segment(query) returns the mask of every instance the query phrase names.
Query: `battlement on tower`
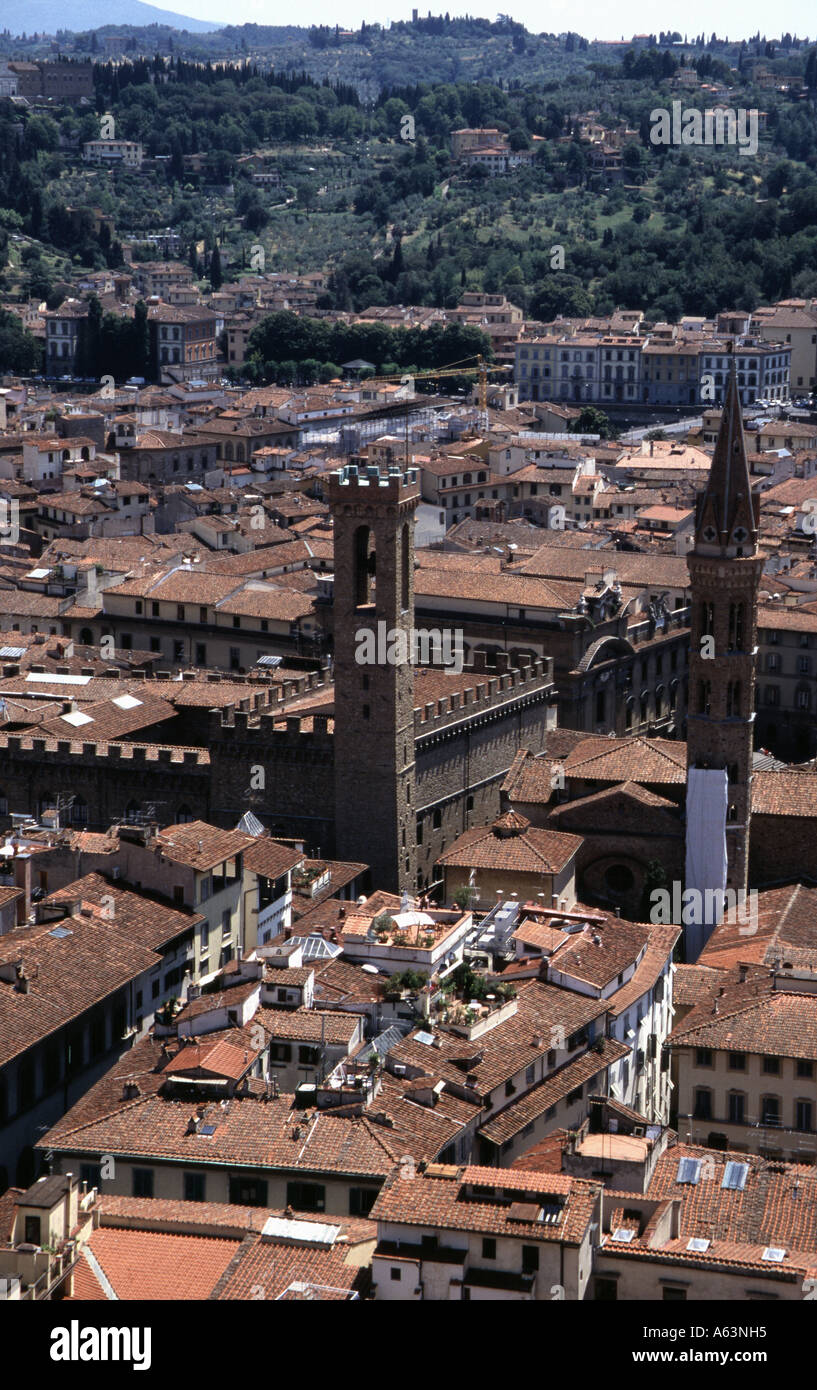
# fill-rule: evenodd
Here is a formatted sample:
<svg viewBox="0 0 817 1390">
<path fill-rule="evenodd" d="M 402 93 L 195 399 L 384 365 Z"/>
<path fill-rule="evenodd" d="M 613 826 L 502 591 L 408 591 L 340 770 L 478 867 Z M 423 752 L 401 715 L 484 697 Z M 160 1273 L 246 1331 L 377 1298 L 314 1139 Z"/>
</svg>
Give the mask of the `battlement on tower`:
<svg viewBox="0 0 817 1390">
<path fill-rule="evenodd" d="M 496 670 L 487 667 L 484 653 L 476 653 L 473 665 L 464 669 L 459 679 L 457 688 L 415 706 L 415 737 L 424 736 L 465 719 L 476 718 L 513 700 L 524 697 L 547 696 L 550 688 L 554 702 L 556 697 L 553 682 L 553 658 L 536 658 L 531 663 L 516 668 L 511 667 L 507 653 L 498 653 Z"/>
<path fill-rule="evenodd" d="M 381 470 L 379 465 L 353 461 L 328 475 L 328 491 L 330 504 L 342 505 L 354 500 L 373 502 L 405 502 L 419 496 L 419 471 L 415 468 L 402 469 L 399 465 L 391 465 Z"/>
</svg>

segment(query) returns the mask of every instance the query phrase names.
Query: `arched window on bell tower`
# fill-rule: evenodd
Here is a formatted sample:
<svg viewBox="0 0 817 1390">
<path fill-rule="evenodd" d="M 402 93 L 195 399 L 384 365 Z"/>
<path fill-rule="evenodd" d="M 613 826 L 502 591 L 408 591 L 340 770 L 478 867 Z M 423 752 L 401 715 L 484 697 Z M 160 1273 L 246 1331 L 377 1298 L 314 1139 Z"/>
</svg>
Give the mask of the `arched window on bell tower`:
<svg viewBox="0 0 817 1390">
<path fill-rule="evenodd" d="M 401 553 L 401 608 L 403 612 L 408 611 L 410 599 L 410 532 L 408 523 L 404 523 L 401 529 L 400 537 Z"/>
<path fill-rule="evenodd" d="M 744 634 L 744 604 L 740 602 L 730 603 L 729 612 L 728 645 L 729 650 L 742 650 Z"/>
<path fill-rule="evenodd" d="M 709 716 L 711 708 L 711 680 L 701 680 L 699 683 L 698 713 Z"/>
<path fill-rule="evenodd" d="M 360 525 L 354 533 L 354 584 L 355 606 L 359 607 L 369 604 L 371 600 L 371 588 L 370 581 L 374 571 L 374 551 L 370 551 L 370 528 L 366 525 Z"/>
<path fill-rule="evenodd" d="M 726 717 L 728 718 L 740 716 L 741 711 L 741 685 L 740 681 L 731 681 L 727 683 L 726 698 Z"/>
<path fill-rule="evenodd" d="M 701 603 L 700 610 L 700 632 L 701 636 L 710 636 L 714 635 L 714 605 L 711 601 L 705 600 Z"/>
</svg>

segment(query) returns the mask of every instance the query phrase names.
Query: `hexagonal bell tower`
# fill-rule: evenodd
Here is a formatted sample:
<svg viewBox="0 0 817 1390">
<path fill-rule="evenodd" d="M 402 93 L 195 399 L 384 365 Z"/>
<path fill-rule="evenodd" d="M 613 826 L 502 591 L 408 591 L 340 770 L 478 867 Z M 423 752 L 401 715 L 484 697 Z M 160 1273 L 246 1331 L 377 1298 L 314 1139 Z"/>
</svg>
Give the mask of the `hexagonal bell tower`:
<svg viewBox="0 0 817 1390">
<path fill-rule="evenodd" d="M 414 616 L 414 524 L 420 493 L 417 470 L 390 466 L 386 472 L 353 460 L 329 477 L 329 498 L 334 524 L 334 672 L 335 694 L 334 743 L 336 856 L 371 865 L 373 887 L 395 892 L 416 892 L 416 833 L 413 638 Z"/>
<path fill-rule="evenodd" d="M 745 444 L 736 375 L 733 362 L 707 487 L 698 497 L 694 548 L 686 556 L 691 578 L 692 607 L 687 747 L 688 788 L 687 805 L 687 886 L 709 886 L 704 881 L 690 885 L 694 860 L 706 881 L 708 872 L 700 866 L 715 855 L 715 841 L 725 846 L 725 886 L 738 892 L 747 888 L 750 828 L 758 587 L 764 562 L 757 552 L 758 527 Z M 693 795 L 694 782 L 700 791 L 697 800 Z M 719 825 L 722 806 L 725 825 Z"/>
</svg>

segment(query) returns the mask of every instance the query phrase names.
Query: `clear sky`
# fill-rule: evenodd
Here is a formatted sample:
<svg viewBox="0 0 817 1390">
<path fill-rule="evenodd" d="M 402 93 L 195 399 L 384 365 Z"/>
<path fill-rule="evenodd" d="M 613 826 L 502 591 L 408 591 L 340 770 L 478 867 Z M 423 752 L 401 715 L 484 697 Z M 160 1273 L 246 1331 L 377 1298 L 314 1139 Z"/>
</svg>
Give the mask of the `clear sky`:
<svg viewBox="0 0 817 1390">
<path fill-rule="evenodd" d="M 770 38 L 788 31 L 801 37 L 817 34 L 817 14 L 813 0 L 783 0 L 772 8 L 763 0 L 721 0 L 717 5 L 708 0 L 686 0 L 661 6 L 650 0 L 560 0 L 544 4 L 539 0 L 495 0 L 491 3 L 475 0 L 460 4 L 453 0 L 441 0 L 431 6 L 431 13 L 467 14 L 494 20 L 499 12 L 509 13 L 532 32 L 563 32 L 569 28 L 589 38 L 610 39 L 628 38 L 634 33 L 676 29 L 683 34 L 712 33 L 731 38 L 749 37 L 758 31 Z M 357 28 L 362 19 L 369 23 L 411 19 L 412 4 L 396 0 L 306 0 L 294 7 L 265 0 L 153 0 L 167 8 L 199 19 L 238 24 L 250 22 L 273 25 L 339 24 Z M 418 5 L 421 15 L 429 12 L 429 0 Z"/>
</svg>

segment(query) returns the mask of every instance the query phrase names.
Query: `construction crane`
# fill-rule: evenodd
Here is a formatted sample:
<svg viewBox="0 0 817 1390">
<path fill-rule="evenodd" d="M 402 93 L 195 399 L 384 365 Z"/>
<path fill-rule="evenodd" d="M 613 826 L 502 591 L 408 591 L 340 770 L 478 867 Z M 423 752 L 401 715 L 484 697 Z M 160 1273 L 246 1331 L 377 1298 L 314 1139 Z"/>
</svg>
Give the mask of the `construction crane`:
<svg viewBox="0 0 817 1390">
<path fill-rule="evenodd" d="M 488 376 L 495 373 L 505 373 L 514 370 L 510 365 L 501 365 L 489 366 L 482 355 L 470 358 L 462 359 L 460 363 L 451 363 L 439 369 L 426 369 L 419 372 L 385 375 L 367 379 L 367 386 L 396 382 L 408 387 L 402 398 L 407 399 L 411 393 L 414 382 L 418 380 L 468 376 L 473 375 L 477 376 L 479 385 L 478 401 L 481 427 L 485 428 L 487 421 L 487 392 Z M 406 413 L 406 460 L 408 463 L 408 424 L 409 410 L 407 404 Z M 464 365 L 475 361 L 475 365 Z"/>
<path fill-rule="evenodd" d="M 378 376 L 367 380 L 367 385 L 396 382 L 407 383 L 417 380 L 476 375 L 479 381 L 479 405 L 481 410 L 487 410 L 487 381 L 490 374 L 513 371 L 511 365 L 500 365 L 488 366 L 483 357 L 478 354 L 475 365 L 470 366 L 464 365 L 475 360 L 472 358 L 462 359 L 461 363 L 454 363 L 438 369 L 426 369 L 416 372 Z"/>
</svg>

